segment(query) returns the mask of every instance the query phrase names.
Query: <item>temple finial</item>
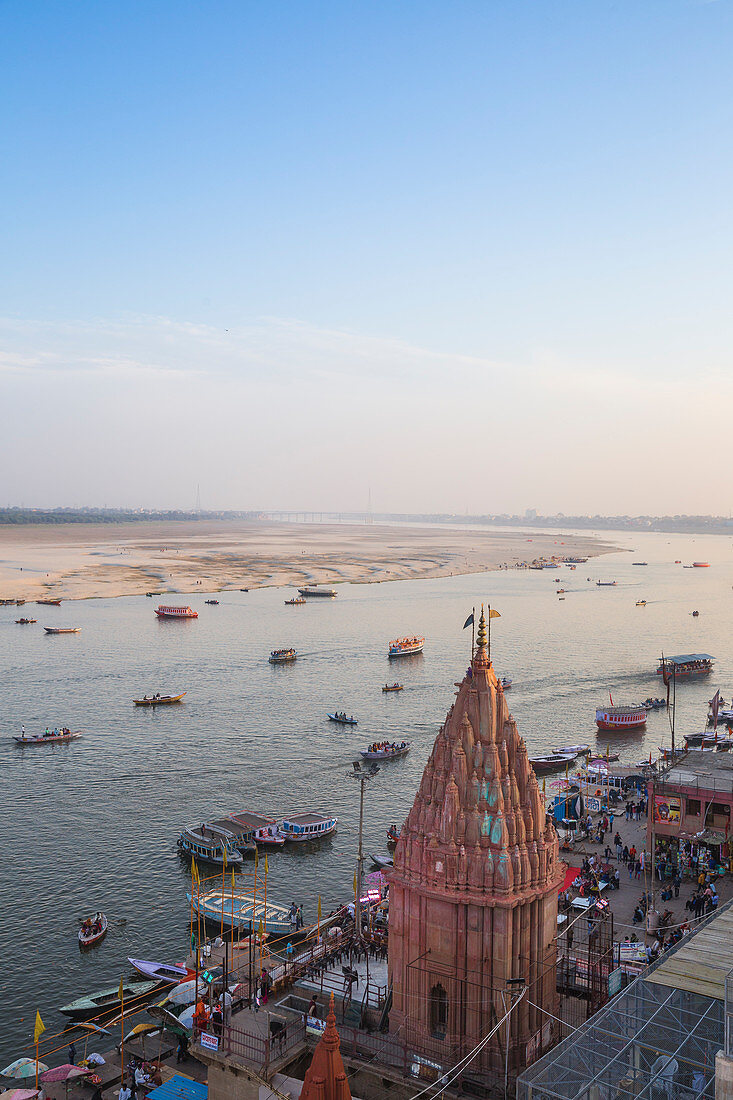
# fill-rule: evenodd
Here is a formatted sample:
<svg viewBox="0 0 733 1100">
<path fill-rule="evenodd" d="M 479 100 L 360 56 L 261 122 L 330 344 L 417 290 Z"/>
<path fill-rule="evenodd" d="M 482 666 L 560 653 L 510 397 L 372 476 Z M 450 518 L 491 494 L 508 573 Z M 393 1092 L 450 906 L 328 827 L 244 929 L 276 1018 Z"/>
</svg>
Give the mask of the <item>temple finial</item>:
<svg viewBox="0 0 733 1100">
<path fill-rule="evenodd" d="M 481 649 L 486 647 L 487 641 L 486 620 L 485 620 L 483 604 L 482 604 L 477 637 L 477 648 Z"/>
</svg>

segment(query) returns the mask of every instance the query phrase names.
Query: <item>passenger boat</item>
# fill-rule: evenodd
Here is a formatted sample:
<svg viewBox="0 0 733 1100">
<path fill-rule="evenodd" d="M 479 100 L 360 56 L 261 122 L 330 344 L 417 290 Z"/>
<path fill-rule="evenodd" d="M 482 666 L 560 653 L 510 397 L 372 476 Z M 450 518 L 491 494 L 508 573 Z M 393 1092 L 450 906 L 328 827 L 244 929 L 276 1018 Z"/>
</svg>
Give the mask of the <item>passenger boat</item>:
<svg viewBox="0 0 733 1100">
<path fill-rule="evenodd" d="M 419 653 L 423 651 L 425 641 L 424 637 L 412 636 L 392 640 L 389 644 L 388 655 L 391 659 L 407 655 Z"/>
<path fill-rule="evenodd" d="M 328 716 L 329 720 L 336 723 L 347 725 L 357 725 L 358 721 L 352 716 L 348 717 L 344 714 L 335 713 L 331 715 L 329 712 Z"/>
<path fill-rule="evenodd" d="M 101 941 L 106 935 L 108 928 L 108 922 L 105 914 L 100 912 L 93 917 L 90 917 L 83 921 L 78 933 L 79 949 L 86 949 Z"/>
<path fill-rule="evenodd" d="M 66 728 L 30 737 L 23 735 L 19 737 L 15 735 L 14 740 L 21 745 L 28 745 L 66 743 L 79 738 L 81 735 L 81 731 L 71 731 Z"/>
<path fill-rule="evenodd" d="M 38 623 L 36 619 L 22 618 L 14 622 L 19 625 L 25 625 Z"/>
<path fill-rule="evenodd" d="M 320 811 L 307 811 L 297 813 L 282 819 L 278 819 L 277 824 L 281 834 L 287 841 L 299 842 L 320 839 L 334 833 L 338 819 L 327 815 Z"/>
<path fill-rule="evenodd" d="M 511 678 L 503 677 L 500 682 L 502 687 L 504 691 L 509 690 L 511 687 L 513 682 Z"/>
<path fill-rule="evenodd" d="M 711 563 L 705 562 L 693 562 L 693 568 L 709 568 Z"/>
<path fill-rule="evenodd" d="M 617 731 L 640 728 L 646 725 L 647 717 L 647 710 L 641 706 L 612 706 L 596 709 L 596 724 L 599 729 Z"/>
<path fill-rule="evenodd" d="M 54 606 L 60 606 L 61 602 L 61 599 L 44 598 L 46 599 L 39 599 L 35 601 L 37 605 Z"/>
<path fill-rule="evenodd" d="M 134 969 L 147 978 L 162 983 L 177 984 L 195 976 L 195 971 L 181 965 L 173 965 L 128 957 L 128 961 Z"/>
<path fill-rule="evenodd" d="M 81 628 L 56 628 L 44 627 L 44 631 L 49 635 L 74 634 L 81 632 Z"/>
<path fill-rule="evenodd" d="M 574 763 L 575 755 L 567 754 L 552 753 L 552 754 L 530 757 L 530 763 L 536 772 L 546 772 L 555 770 L 559 770 L 570 764 Z"/>
<path fill-rule="evenodd" d="M 410 750 L 410 742 L 402 742 L 397 744 L 393 744 L 381 749 L 370 749 L 360 751 L 360 755 L 364 760 L 371 761 L 392 759 L 406 755 Z"/>
<path fill-rule="evenodd" d="M 196 823 L 186 827 L 179 836 L 178 847 L 184 853 L 197 859 L 220 867 L 223 866 L 223 852 L 226 847 L 226 866 L 239 866 L 243 861 L 242 853 L 236 848 L 232 832 L 215 824 L 205 823 Z"/>
<path fill-rule="evenodd" d="M 265 932 L 276 935 L 291 936 L 293 927 L 290 922 L 289 908 L 274 902 L 269 896 L 265 905 L 264 886 L 260 885 L 255 894 L 255 889 L 214 890 L 192 896 L 187 894 L 187 901 L 193 908 L 193 913 L 201 915 L 216 925 L 220 925 L 222 921 L 225 927 L 247 932 L 256 931 L 261 924 Z"/>
<path fill-rule="evenodd" d="M 699 678 L 711 674 L 715 658 L 709 654 L 701 653 L 699 654 L 686 654 L 661 658 L 656 674 L 664 677 L 666 682 L 674 676 L 675 680 L 684 679 Z"/>
<path fill-rule="evenodd" d="M 289 606 L 304 605 L 308 601 L 303 597 L 296 597 L 284 601 L 285 605 Z"/>
<path fill-rule="evenodd" d="M 327 597 L 332 598 L 337 596 L 336 589 L 317 586 L 310 586 L 298 589 L 299 594 L 304 597 Z"/>
<path fill-rule="evenodd" d="M 382 688 L 382 692 L 395 692 L 404 690 L 404 685 L 397 682 L 391 685 L 385 684 Z"/>
<path fill-rule="evenodd" d="M 596 582 L 597 586 L 616 586 L 617 584 L 616 580 L 610 581 L 601 581 L 599 580 Z"/>
<path fill-rule="evenodd" d="M 215 599 L 207 599 L 204 604 L 211 605 L 219 605 L 219 600 Z"/>
<path fill-rule="evenodd" d="M 119 990 L 119 983 L 95 993 L 81 997 L 60 1008 L 61 1013 L 73 1019 L 83 1019 L 89 1016 L 96 1016 L 109 1012 L 116 1012 L 120 1009 Z M 155 989 L 159 988 L 160 982 L 156 980 L 123 983 L 122 988 L 125 1004 L 152 994 Z"/>
<path fill-rule="evenodd" d="M 271 651 L 269 662 L 274 664 L 291 662 L 297 660 L 297 654 L 295 649 L 291 647 L 287 649 L 282 649 Z"/>
<path fill-rule="evenodd" d="M 145 696 L 141 699 L 134 699 L 133 701 L 135 706 L 148 707 L 154 707 L 164 705 L 173 705 L 181 702 L 188 692 L 184 692 L 176 696 L 166 696 L 156 695 L 149 697 Z"/>
<path fill-rule="evenodd" d="M 642 599 L 635 602 L 637 607 L 643 606 L 646 606 L 647 601 Z"/>
<path fill-rule="evenodd" d="M 190 606 L 172 606 L 160 605 L 155 610 L 155 614 L 162 619 L 191 619 L 198 618 L 198 612 L 193 610 Z"/>
</svg>

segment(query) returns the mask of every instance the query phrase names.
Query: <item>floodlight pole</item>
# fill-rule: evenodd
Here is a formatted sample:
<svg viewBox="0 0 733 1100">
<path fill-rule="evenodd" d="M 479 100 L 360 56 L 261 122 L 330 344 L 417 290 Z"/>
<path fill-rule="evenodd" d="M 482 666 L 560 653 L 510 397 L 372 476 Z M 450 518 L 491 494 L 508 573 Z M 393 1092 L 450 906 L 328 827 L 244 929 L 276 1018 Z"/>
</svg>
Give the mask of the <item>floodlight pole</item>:
<svg viewBox="0 0 733 1100">
<path fill-rule="evenodd" d="M 357 864 L 357 886 L 355 902 L 355 928 L 357 945 L 361 945 L 362 939 L 362 920 L 361 899 L 363 876 L 363 865 L 364 861 L 363 848 L 363 822 L 365 785 L 367 781 L 375 777 L 379 770 L 378 766 L 374 764 L 367 767 L 360 763 L 355 762 L 352 777 L 360 783 L 360 805 Z"/>
</svg>

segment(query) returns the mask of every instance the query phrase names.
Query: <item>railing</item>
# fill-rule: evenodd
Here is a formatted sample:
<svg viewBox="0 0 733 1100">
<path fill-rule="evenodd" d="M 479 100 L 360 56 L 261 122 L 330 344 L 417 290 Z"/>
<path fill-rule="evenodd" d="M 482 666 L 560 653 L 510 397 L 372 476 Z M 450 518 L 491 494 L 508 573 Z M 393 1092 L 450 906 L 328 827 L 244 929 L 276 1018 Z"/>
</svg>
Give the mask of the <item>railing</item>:
<svg viewBox="0 0 733 1100">
<path fill-rule="evenodd" d="M 237 1027 L 223 1027 L 219 1050 L 228 1055 L 234 1055 L 251 1065 L 266 1070 L 271 1063 L 283 1057 L 292 1049 L 305 1041 L 306 1031 L 304 1019 L 291 1019 L 286 1022 L 280 1019 L 269 1019 L 271 1028 L 270 1034 L 256 1034 Z M 279 1025 L 276 1030 L 272 1030 L 274 1024 Z"/>
<path fill-rule="evenodd" d="M 725 1019 L 725 1054 L 729 1057 L 733 1057 L 733 970 L 726 975 L 725 984 L 724 1017 Z"/>
</svg>

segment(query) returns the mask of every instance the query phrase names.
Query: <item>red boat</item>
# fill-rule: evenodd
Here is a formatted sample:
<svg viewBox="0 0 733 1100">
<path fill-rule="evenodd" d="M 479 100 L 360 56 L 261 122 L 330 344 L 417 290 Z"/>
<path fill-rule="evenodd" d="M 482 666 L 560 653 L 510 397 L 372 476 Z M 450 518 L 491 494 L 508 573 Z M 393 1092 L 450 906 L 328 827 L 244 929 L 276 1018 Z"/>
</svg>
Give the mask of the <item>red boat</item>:
<svg viewBox="0 0 733 1100">
<path fill-rule="evenodd" d="M 611 706 L 604 708 L 596 708 L 596 726 L 602 730 L 613 730 L 618 731 L 639 728 L 645 726 L 647 718 L 647 712 L 644 707 L 634 706 Z"/>
<path fill-rule="evenodd" d="M 193 610 L 188 606 L 164 606 L 162 605 L 155 609 L 155 614 L 161 618 L 186 619 L 198 618 L 198 612 Z"/>
<path fill-rule="evenodd" d="M 85 949 L 99 943 L 106 935 L 108 928 L 108 922 L 104 913 L 100 912 L 84 920 L 78 933 L 79 949 Z"/>
</svg>

